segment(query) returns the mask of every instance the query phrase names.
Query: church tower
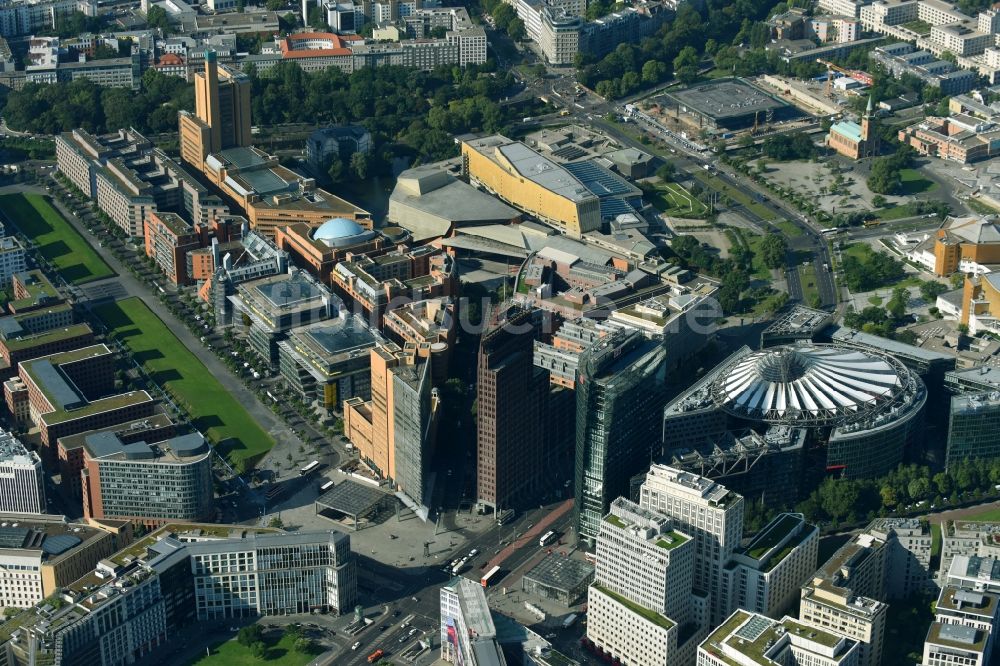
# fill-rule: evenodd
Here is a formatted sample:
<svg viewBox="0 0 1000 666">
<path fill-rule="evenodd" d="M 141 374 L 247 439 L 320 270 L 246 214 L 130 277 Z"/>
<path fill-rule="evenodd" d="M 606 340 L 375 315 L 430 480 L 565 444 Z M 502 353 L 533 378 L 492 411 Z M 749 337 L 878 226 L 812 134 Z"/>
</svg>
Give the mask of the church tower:
<svg viewBox="0 0 1000 666">
<path fill-rule="evenodd" d="M 868 157 L 877 155 L 879 151 L 879 137 L 876 131 L 876 119 L 873 109 L 873 100 L 870 94 L 868 101 L 866 111 L 862 117 L 861 128 L 861 140 L 862 144 L 859 151 L 859 156 L 864 157 Z"/>
</svg>

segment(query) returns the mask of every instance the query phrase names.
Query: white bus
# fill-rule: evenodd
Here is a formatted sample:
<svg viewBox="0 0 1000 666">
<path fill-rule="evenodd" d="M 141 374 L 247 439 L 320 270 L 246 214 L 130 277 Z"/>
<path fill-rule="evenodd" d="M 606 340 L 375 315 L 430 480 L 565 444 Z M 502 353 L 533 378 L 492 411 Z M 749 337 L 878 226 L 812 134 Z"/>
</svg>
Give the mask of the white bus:
<svg viewBox="0 0 1000 666">
<path fill-rule="evenodd" d="M 540 538 L 539 543 L 540 547 L 544 547 L 550 543 L 555 540 L 556 534 L 554 531 L 549 531 Z"/>
<path fill-rule="evenodd" d="M 835 235 L 843 230 L 839 227 L 834 227 L 828 228 L 821 229 L 821 233 L 825 235 Z"/>
<path fill-rule="evenodd" d="M 500 566 L 494 566 L 490 571 L 483 576 L 481 580 L 481 584 L 483 588 L 487 588 L 493 581 L 499 578 Z"/>
<path fill-rule="evenodd" d="M 329 490 L 334 487 L 334 481 L 330 480 L 320 486 L 319 491 L 321 495 L 325 493 Z"/>
<path fill-rule="evenodd" d="M 304 467 L 300 469 L 300 475 L 304 476 L 316 470 L 320 465 L 319 461 L 315 460 L 308 464 Z"/>
</svg>

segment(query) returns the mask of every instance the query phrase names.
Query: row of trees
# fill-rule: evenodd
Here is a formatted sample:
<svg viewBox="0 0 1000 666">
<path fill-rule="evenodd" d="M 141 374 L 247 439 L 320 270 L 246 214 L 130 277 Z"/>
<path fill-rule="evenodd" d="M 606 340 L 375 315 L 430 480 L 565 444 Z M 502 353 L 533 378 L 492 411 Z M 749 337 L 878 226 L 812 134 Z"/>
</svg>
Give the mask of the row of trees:
<svg viewBox="0 0 1000 666">
<path fill-rule="evenodd" d="M 957 502 L 956 492 L 964 497 L 975 498 L 994 493 L 994 486 L 1000 483 L 1000 458 L 987 461 L 965 461 L 951 466 L 948 470 L 934 473 L 927 466 L 903 465 L 884 477 L 871 480 L 860 480 L 827 478 L 796 509 L 812 522 L 855 523 L 875 516 L 910 507 L 919 502 L 933 504 L 936 508 Z"/>
</svg>

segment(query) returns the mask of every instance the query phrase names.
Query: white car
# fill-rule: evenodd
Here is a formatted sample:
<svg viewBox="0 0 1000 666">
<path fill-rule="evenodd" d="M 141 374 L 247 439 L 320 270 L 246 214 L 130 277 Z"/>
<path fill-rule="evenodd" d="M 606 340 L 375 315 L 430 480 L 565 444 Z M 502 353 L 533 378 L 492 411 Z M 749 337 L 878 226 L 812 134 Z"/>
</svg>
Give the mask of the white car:
<svg viewBox="0 0 1000 666">
<path fill-rule="evenodd" d="M 473 558 L 479 554 L 479 553 L 478 549 L 473 548 L 470 552 L 468 556 L 470 559 Z"/>
<path fill-rule="evenodd" d="M 352 651 L 356 651 L 361 645 L 361 643 L 362 642 L 358 641 L 354 643 L 351 648 Z"/>
</svg>

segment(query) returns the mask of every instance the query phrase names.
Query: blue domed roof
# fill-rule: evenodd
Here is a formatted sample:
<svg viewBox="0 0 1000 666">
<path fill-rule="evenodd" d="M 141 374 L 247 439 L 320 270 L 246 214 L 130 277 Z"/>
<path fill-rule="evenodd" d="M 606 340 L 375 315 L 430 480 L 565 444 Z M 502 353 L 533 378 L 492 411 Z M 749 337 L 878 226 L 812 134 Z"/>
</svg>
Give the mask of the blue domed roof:
<svg viewBox="0 0 1000 666">
<path fill-rule="evenodd" d="M 358 235 L 363 234 L 366 230 L 356 222 L 343 218 L 333 218 L 323 223 L 314 233 L 314 239 L 324 241 L 333 241 Z"/>
</svg>

